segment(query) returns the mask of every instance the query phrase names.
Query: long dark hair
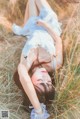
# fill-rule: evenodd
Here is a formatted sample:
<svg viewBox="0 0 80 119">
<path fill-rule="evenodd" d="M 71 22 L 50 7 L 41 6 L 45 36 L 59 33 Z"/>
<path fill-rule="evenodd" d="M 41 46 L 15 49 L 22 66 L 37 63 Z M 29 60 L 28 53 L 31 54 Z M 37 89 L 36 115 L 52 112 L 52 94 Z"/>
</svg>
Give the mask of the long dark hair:
<svg viewBox="0 0 80 119">
<path fill-rule="evenodd" d="M 38 97 L 40 101 L 40 102 L 44 102 L 45 104 L 46 100 L 48 103 L 49 100 L 53 100 L 55 96 L 55 89 L 54 84 L 55 86 L 55 81 L 53 77 L 52 82 L 52 86 L 50 91 L 47 91 L 47 89 L 46 85 L 42 83 L 41 85 L 43 85 L 45 89 L 45 92 L 40 92 L 39 89 L 38 89 L 34 86 L 35 89 Z M 20 89 L 22 90 L 23 94 L 23 104 L 26 106 L 30 104 L 31 104 L 28 98 L 28 97 L 25 92 L 23 88 L 19 79 L 18 71 L 16 71 L 13 76 L 13 81 L 14 79 L 15 83 L 19 88 Z M 50 76 L 52 77 L 51 74 Z"/>
<path fill-rule="evenodd" d="M 39 84 L 42 86 L 43 86 L 43 87 L 45 91 L 43 92 L 39 87 L 34 85 L 34 87 L 36 91 L 38 97 L 41 103 L 42 101 L 43 103 L 43 98 L 42 97 L 46 98 L 45 99 L 46 102 L 47 100 L 47 102 L 54 99 L 55 95 L 55 86 L 54 88 L 55 84 L 55 81 L 53 80 L 51 85 L 43 83 Z"/>
</svg>

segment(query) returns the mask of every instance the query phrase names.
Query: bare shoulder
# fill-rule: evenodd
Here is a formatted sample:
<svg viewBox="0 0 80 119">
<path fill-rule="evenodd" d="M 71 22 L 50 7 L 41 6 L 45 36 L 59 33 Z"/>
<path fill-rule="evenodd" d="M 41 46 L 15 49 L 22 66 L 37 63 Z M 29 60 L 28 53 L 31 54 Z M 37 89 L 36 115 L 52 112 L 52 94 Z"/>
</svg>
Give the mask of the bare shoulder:
<svg viewBox="0 0 80 119">
<path fill-rule="evenodd" d="M 28 56 L 25 57 L 24 54 L 21 54 L 20 63 L 26 66 L 27 70 L 28 70 L 28 72 L 31 67 L 33 63 L 37 58 L 37 54 L 36 49 L 31 49 L 28 55 Z"/>
</svg>

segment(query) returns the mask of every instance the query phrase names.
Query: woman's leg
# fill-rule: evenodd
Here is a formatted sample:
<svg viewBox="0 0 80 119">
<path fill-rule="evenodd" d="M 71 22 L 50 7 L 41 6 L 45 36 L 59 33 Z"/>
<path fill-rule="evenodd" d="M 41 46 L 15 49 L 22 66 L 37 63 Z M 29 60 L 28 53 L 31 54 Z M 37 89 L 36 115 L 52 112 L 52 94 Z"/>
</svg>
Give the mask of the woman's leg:
<svg viewBox="0 0 80 119">
<path fill-rule="evenodd" d="M 24 19 L 24 25 L 25 25 L 28 19 L 32 16 L 38 16 L 38 12 L 39 14 L 38 9 L 36 5 L 35 0 L 28 0 L 28 2 L 26 6 L 25 14 Z"/>
<path fill-rule="evenodd" d="M 52 10 L 53 14 L 53 18 L 54 16 L 57 20 L 57 15 L 56 14 L 51 7 L 47 1 L 48 0 L 35 0 L 37 6 L 40 12 L 43 6 L 44 7 L 49 10 L 49 8 L 51 12 Z M 50 16 L 48 12 L 47 19 L 47 21 L 49 17 L 50 19 Z"/>
<path fill-rule="evenodd" d="M 42 111 L 39 100 L 38 99 L 37 95 L 31 80 L 29 75 L 27 71 L 25 66 L 23 64 L 19 64 L 18 68 L 19 78 L 20 81 L 23 87 L 25 92 L 29 98 L 33 106 L 36 110 L 40 110 L 39 114 L 43 113 L 42 112 Z"/>
<path fill-rule="evenodd" d="M 25 14 L 24 19 L 24 26 L 25 24 L 30 17 L 33 16 L 38 16 L 40 11 L 42 7 L 43 6 L 44 6 L 51 9 L 51 7 L 47 1 L 48 0 L 28 0 L 28 2 L 26 6 Z"/>
<path fill-rule="evenodd" d="M 28 1 L 25 12 L 24 21 L 23 26 L 22 24 L 23 28 L 23 29 L 19 26 L 15 24 L 14 23 L 11 27 L 13 32 L 17 35 L 23 35 L 26 34 L 22 32 L 25 32 L 26 28 L 24 28 L 25 25 L 28 20 L 31 16 L 38 16 L 38 9 L 36 5 L 35 0 L 28 0 Z"/>
<path fill-rule="evenodd" d="M 30 0 L 28 1 L 29 5 L 29 17 L 34 16 L 38 16 L 38 10 L 36 5 L 35 0 Z"/>
<path fill-rule="evenodd" d="M 24 18 L 24 22 L 23 27 L 25 25 L 29 18 L 29 3 L 27 2 L 25 13 Z"/>
<path fill-rule="evenodd" d="M 43 6 L 47 7 L 47 8 L 51 9 L 51 7 L 47 1 L 48 0 L 35 0 L 37 6 L 39 10 L 40 11 Z"/>
</svg>

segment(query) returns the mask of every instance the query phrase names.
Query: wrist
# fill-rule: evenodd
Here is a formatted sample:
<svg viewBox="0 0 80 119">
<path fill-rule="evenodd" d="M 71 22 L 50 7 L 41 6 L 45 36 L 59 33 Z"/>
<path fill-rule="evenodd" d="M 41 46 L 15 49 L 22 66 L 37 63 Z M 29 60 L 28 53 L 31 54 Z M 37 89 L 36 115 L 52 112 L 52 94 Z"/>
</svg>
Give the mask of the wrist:
<svg viewBox="0 0 80 119">
<path fill-rule="evenodd" d="M 35 109 L 36 113 L 41 114 L 43 113 L 43 111 L 41 107 L 39 109 Z"/>
</svg>

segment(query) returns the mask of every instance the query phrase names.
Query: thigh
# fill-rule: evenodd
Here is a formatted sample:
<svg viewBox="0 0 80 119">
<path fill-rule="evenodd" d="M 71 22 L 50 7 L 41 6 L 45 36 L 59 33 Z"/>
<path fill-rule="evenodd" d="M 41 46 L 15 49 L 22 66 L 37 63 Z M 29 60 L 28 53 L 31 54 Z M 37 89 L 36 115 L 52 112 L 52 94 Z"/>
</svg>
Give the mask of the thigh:
<svg viewBox="0 0 80 119">
<path fill-rule="evenodd" d="M 36 3 L 40 12 L 39 16 L 43 19 L 44 17 L 46 21 L 50 21 L 48 20 L 53 18 L 56 19 L 57 19 L 57 16 L 55 12 L 51 7 L 47 1 L 45 0 L 36 0 Z"/>
<path fill-rule="evenodd" d="M 38 10 L 36 5 L 35 0 L 30 0 L 28 1 L 29 13 L 29 18 L 33 16 L 38 16 Z"/>
<path fill-rule="evenodd" d="M 36 2 L 37 8 L 38 6 L 39 12 L 42 8 L 43 7 L 47 7 L 45 8 L 51 9 L 51 7 L 47 1 L 48 0 L 35 0 Z"/>
</svg>

